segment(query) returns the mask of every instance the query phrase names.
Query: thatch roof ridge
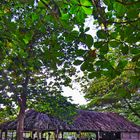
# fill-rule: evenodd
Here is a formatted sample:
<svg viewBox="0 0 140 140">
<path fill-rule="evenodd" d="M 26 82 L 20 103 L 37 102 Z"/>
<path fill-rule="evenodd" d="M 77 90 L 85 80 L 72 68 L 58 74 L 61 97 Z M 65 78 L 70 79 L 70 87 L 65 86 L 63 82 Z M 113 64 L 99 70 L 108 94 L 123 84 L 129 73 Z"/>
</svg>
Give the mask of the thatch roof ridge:
<svg viewBox="0 0 140 140">
<path fill-rule="evenodd" d="M 62 131 L 106 131 L 125 132 L 123 131 L 130 132 L 140 132 L 140 126 L 134 124 L 116 113 L 108 112 L 97 112 L 89 110 L 78 110 L 78 112 L 76 116 L 72 119 L 74 120 L 72 124 L 70 125 L 63 121 L 55 117 L 50 115 L 50 114 L 38 112 L 32 109 L 26 111 L 25 124 L 24 128 L 26 129 L 24 130 L 29 130 L 36 131 L 34 130 L 43 131 L 58 130 L 58 129 Z M 9 129 L 16 130 L 17 120 L 14 121 L 5 123 L 5 124 L 0 125 L 0 129 Z"/>
<path fill-rule="evenodd" d="M 79 110 L 79 113 L 77 114 L 80 114 L 79 119 L 78 117 L 76 121 L 74 122 L 77 123 L 81 123 L 81 125 L 87 125 L 88 130 L 87 131 L 91 130 L 92 129 L 94 130 L 96 127 L 96 130 L 101 131 L 116 131 L 114 132 L 119 131 L 117 132 L 122 131 L 133 131 L 140 132 L 140 126 L 137 125 L 129 121 L 125 118 L 117 113 L 111 112 L 97 112 L 90 110 Z M 79 121 L 81 120 L 85 122 L 83 122 Z"/>
</svg>

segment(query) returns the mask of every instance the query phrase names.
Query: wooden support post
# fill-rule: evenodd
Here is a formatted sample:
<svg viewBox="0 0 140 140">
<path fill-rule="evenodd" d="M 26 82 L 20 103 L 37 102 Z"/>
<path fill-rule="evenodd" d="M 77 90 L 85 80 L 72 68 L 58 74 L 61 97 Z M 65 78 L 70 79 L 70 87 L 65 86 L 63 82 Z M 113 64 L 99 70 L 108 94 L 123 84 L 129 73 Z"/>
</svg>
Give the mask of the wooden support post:
<svg viewBox="0 0 140 140">
<path fill-rule="evenodd" d="M 42 140 L 43 137 L 44 139 L 43 134 L 45 133 L 41 132 L 41 140 Z"/>
<path fill-rule="evenodd" d="M 41 139 L 40 138 L 39 135 L 39 131 L 37 131 L 37 140 Z"/>
<path fill-rule="evenodd" d="M 55 140 L 58 140 L 59 136 L 59 132 L 58 128 L 55 132 Z"/>
<path fill-rule="evenodd" d="M 65 139 L 63 137 L 64 133 L 62 130 L 61 135 L 62 140 Z"/>
<path fill-rule="evenodd" d="M 31 138 L 34 139 L 34 133 L 36 132 L 32 131 L 32 135 Z"/>
<path fill-rule="evenodd" d="M 11 140 L 13 140 L 13 132 L 15 131 L 12 131 L 12 135 Z"/>
<path fill-rule="evenodd" d="M 29 133 L 29 137 L 31 138 L 32 134 L 31 135 L 31 130 Z"/>
<path fill-rule="evenodd" d="M 99 132 L 97 132 L 96 135 L 96 140 L 99 140 Z"/>
<path fill-rule="evenodd" d="M 81 132 L 79 130 L 77 133 L 77 140 L 80 140 L 81 138 Z"/>
<path fill-rule="evenodd" d="M 48 140 L 50 140 L 51 134 L 52 133 L 48 132 Z"/>
<path fill-rule="evenodd" d="M 79 132 L 79 140 L 81 140 L 81 132 Z"/>
<path fill-rule="evenodd" d="M 45 139 L 47 140 L 48 137 L 46 136 L 48 136 L 46 132 L 45 133 Z"/>
<path fill-rule="evenodd" d="M 7 140 L 7 131 L 5 131 L 5 140 Z"/>
</svg>

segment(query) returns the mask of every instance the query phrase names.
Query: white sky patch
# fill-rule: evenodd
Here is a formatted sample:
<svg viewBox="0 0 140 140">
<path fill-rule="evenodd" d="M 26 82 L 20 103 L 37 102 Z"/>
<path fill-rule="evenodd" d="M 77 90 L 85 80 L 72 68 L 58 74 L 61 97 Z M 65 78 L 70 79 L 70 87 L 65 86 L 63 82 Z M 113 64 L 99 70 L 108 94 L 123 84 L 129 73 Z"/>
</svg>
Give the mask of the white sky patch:
<svg viewBox="0 0 140 140">
<path fill-rule="evenodd" d="M 93 16 L 91 16 L 87 18 L 85 22 L 85 28 L 90 27 L 90 30 L 85 33 L 87 34 L 91 34 L 89 35 L 95 36 L 97 30 L 94 24 L 93 23 L 94 21 Z"/>
<path fill-rule="evenodd" d="M 83 105 L 87 104 L 87 103 L 84 97 L 83 98 L 83 94 L 82 94 L 77 90 L 79 89 L 72 89 L 69 87 L 63 87 L 63 91 L 65 91 L 61 94 L 67 97 L 71 96 L 73 101 L 71 102 L 73 103 L 81 105 Z"/>
</svg>

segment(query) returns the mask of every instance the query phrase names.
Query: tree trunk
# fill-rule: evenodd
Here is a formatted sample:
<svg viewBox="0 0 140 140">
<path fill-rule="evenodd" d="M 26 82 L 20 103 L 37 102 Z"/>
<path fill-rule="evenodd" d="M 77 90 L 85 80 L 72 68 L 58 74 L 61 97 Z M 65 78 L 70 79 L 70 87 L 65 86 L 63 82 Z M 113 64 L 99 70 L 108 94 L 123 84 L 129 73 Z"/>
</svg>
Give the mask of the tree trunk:
<svg viewBox="0 0 140 140">
<path fill-rule="evenodd" d="M 25 79 L 25 82 L 23 84 L 23 91 L 20 96 L 19 98 L 18 96 L 18 100 L 20 111 L 19 112 L 17 126 L 17 132 L 16 130 L 17 134 L 17 140 L 24 140 L 23 136 L 24 128 L 24 121 L 26 108 L 27 96 L 27 88 L 29 80 L 29 78 L 28 73 Z"/>
<path fill-rule="evenodd" d="M 16 131 L 17 135 L 16 133 L 17 137 L 17 140 L 24 140 L 23 136 L 24 128 L 24 123 L 25 113 L 25 109 L 27 108 L 23 107 L 20 107 L 20 109 L 18 118 L 17 129 L 17 133 Z"/>
</svg>

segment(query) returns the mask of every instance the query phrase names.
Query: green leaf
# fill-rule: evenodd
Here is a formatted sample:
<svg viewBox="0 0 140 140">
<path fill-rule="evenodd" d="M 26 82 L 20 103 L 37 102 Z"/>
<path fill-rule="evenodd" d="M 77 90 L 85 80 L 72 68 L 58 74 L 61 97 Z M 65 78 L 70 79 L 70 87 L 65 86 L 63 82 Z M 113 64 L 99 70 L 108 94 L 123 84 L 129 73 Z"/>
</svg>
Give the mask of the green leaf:
<svg viewBox="0 0 140 140">
<path fill-rule="evenodd" d="M 92 72 L 93 70 L 93 65 L 91 61 L 90 63 L 90 60 L 86 62 L 87 64 L 86 70 L 89 72 Z"/>
<path fill-rule="evenodd" d="M 85 71 L 87 67 L 87 63 L 85 62 L 81 65 L 80 69 L 83 71 Z"/>
<path fill-rule="evenodd" d="M 30 38 L 27 34 L 23 39 L 24 43 L 27 44 L 29 43 L 30 39 Z"/>
<path fill-rule="evenodd" d="M 91 79 L 95 78 L 97 75 L 97 73 L 95 72 L 90 73 L 88 74 L 88 78 Z"/>
<path fill-rule="evenodd" d="M 46 7 L 40 0 L 38 3 L 38 7 L 44 9 L 42 8 L 46 8 Z"/>
<path fill-rule="evenodd" d="M 87 27 L 85 30 L 85 32 L 89 31 L 90 29 L 90 27 Z"/>
<path fill-rule="evenodd" d="M 127 14 L 128 18 L 137 18 L 139 13 L 139 10 L 134 8 L 132 8 L 128 10 Z"/>
<path fill-rule="evenodd" d="M 79 23 L 83 24 L 84 20 L 85 22 L 86 15 L 82 7 L 83 6 L 78 6 L 81 8 L 79 8 L 77 13 L 74 14 L 76 14 L 76 18 Z"/>
<path fill-rule="evenodd" d="M 89 8 L 82 6 L 83 10 L 84 10 L 85 14 L 90 15 L 91 15 L 93 10 L 90 8 Z"/>
<path fill-rule="evenodd" d="M 73 5 L 70 10 L 71 15 L 72 14 L 76 14 L 80 7 L 81 6 L 77 6 Z"/>
<path fill-rule="evenodd" d="M 91 48 L 93 44 L 93 37 L 91 35 L 87 34 L 82 34 L 79 39 L 81 39 L 79 40 L 84 43 L 89 47 L 87 48 Z"/>
<path fill-rule="evenodd" d="M 94 42 L 94 47 L 98 49 L 99 48 L 107 42 L 100 41 L 98 42 Z"/>
<path fill-rule="evenodd" d="M 109 50 L 108 44 L 106 43 L 107 44 L 103 44 L 100 48 L 100 53 L 102 54 L 106 54 Z"/>
<path fill-rule="evenodd" d="M 80 68 L 83 72 L 84 71 L 86 70 L 90 72 L 91 71 L 93 71 L 93 66 L 92 62 L 89 61 L 91 60 L 86 60 L 85 62 L 84 60 L 84 64 L 83 62 Z"/>
<path fill-rule="evenodd" d="M 127 55 L 129 51 L 129 47 L 126 45 L 121 44 L 120 47 L 120 49 L 123 55 Z"/>
<path fill-rule="evenodd" d="M 61 15 L 60 19 L 61 18 L 63 20 L 68 20 L 70 17 L 70 15 L 64 11 L 60 9 Z"/>
<path fill-rule="evenodd" d="M 76 55 L 79 56 L 84 56 L 85 53 L 86 55 L 86 51 L 82 49 L 78 49 L 77 51 L 76 49 Z"/>
<path fill-rule="evenodd" d="M 39 20 L 39 15 L 38 15 L 34 13 L 33 12 L 32 17 L 33 22 L 37 20 L 38 18 Z"/>
<path fill-rule="evenodd" d="M 124 5 L 117 2 L 114 2 L 113 7 L 115 11 L 116 11 L 119 16 L 123 16 L 124 15 L 126 11 L 126 7 Z"/>
<path fill-rule="evenodd" d="M 22 28 L 20 32 L 22 33 L 19 33 L 22 35 L 23 33 L 23 37 L 22 37 L 25 44 L 28 44 L 32 37 L 33 33 L 33 31 L 28 31 L 28 30 L 23 28 L 23 30 Z M 18 36 L 21 37 L 20 35 Z"/>
<path fill-rule="evenodd" d="M 140 48 L 136 48 L 132 47 L 134 48 L 130 48 L 130 52 L 133 54 L 139 54 L 140 52 Z"/>
<path fill-rule="evenodd" d="M 115 1 L 113 0 L 104 0 L 104 2 L 108 7 L 109 10 L 112 10 L 113 6 L 113 4 L 111 4 Z"/>
<path fill-rule="evenodd" d="M 134 70 L 136 75 L 139 76 L 140 76 L 140 68 L 135 68 Z"/>
<path fill-rule="evenodd" d="M 27 58 L 28 57 L 28 53 L 26 52 L 22 49 L 21 50 L 20 48 L 19 53 L 22 58 Z"/>
<path fill-rule="evenodd" d="M 86 33 L 86 38 L 85 42 L 88 47 L 91 48 L 93 44 L 93 37 L 91 35 L 87 34 Z"/>
<path fill-rule="evenodd" d="M 127 92 L 124 88 L 120 88 L 116 91 L 118 94 L 118 96 L 123 97 L 121 98 L 127 97 L 128 93 Z"/>
<path fill-rule="evenodd" d="M 76 38 L 79 36 L 79 32 L 75 30 L 73 30 L 70 35 L 71 35 Z"/>
<path fill-rule="evenodd" d="M 99 60 L 98 61 L 97 60 L 95 64 L 97 67 L 102 65 L 103 63 L 103 61 Z"/>
<path fill-rule="evenodd" d="M 82 64 L 84 62 L 81 60 L 75 60 L 74 62 L 74 66 L 75 64 L 77 66 Z"/>
<path fill-rule="evenodd" d="M 126 60 L 120 60 L 117 66 L 117 70 L 119 70 L 123 71 L 123 70 L 128 63 L 128 61 Z"/>
<path fill-rule="evenodd" d="M 84 6 L 93 6 L 92 2 L 91 2 L 88 0 L 80 0 L 81 5 Z"/>
<path fill-rule="evenodd" d="M 115 41 L 110 41 L 109 43 L 110 47 L 114 48 L 119 47 L 120 43 L 121 42 Z"/>
<path fill-rule="evenodd" d="M 98 30 L 100 31 L 97 31 L 97 34 L 98 38 L 103 39 L 107 39 L 108 35 L 106 32 L 107 31 L 102 30 Z"/>
<path fill-rule="evenodd" d="M 139 60 L 136 64 L 138 68 L 139 67 L 140 69 L 140 62 Z"/>
<path fill-rule="evenodd" d="M 140 54 L 135 55 L 132 59 L 132 62 L 135 62 L 139 60 L 140 58 Z"/>
<path fill-rule="evenodd" d="M 75 0 L 71 0 L 71 3 L 74 4 L 79 4 L 79 1 Z"/>
</svg>

